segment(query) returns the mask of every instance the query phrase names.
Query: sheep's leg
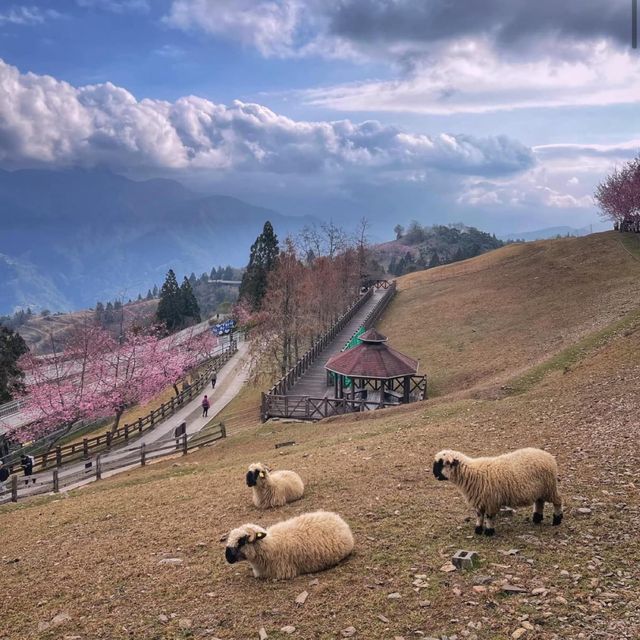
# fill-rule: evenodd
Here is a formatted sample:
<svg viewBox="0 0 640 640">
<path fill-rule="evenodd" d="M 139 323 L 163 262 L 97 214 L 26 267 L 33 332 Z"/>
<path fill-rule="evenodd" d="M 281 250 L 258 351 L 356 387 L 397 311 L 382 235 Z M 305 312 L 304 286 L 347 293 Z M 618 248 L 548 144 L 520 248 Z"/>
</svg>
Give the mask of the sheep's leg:
<svg viewBox="0 0 640 640">
<path fill-rule="evenodd" d="M 476 512 L 477 516 L 476 520 L 475 533 L 479 535 L 483 534 L 484 527 L 484 523 L 485 515 L 483 511 L 478 509 Z"/>
<path fill-rule="evenodd" d="M 560 495 L 556 493 L 552 500 L 554 507 L 554 514 L 552 522 L 553 526 L 558 526 L 562 522 L 563 516 L 562 501 Z"/>
<path fill-rule="evenodd" d="M 539 499 L 535 501 L 534 511 L 532 519 L 534 523 L 541 523 L 543 519 L 543 514 L 545 499 Z"/>
<path fill-rule="evenodd" d="M 486 514 L 485 519 L 486 529 L 485 527 L 484 534 L 487 536 L 493 536 L 495 533 L 495 523 L 496 513 L 491 514 Z"/>
</svg>

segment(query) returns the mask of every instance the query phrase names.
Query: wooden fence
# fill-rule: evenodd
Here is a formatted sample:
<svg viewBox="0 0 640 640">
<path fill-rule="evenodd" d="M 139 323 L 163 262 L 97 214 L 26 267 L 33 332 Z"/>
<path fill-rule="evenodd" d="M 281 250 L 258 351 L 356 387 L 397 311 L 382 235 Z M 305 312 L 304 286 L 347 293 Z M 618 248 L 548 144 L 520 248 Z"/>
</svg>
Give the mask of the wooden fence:
<svg viewBox="0 0 640 640">
<path fill-rule="evenodd" d="M 237 351 L 237 341 L 232 341 L 224 351 L 210 359 L 205 368 L 191 385 L 175 396 L 132 424 L 126 424 L 113 431 L 109 430 L 102 434 L 91 438 L 84 438 L 82 441 L 59 446 L 47 452 L 33 456 L 34 460 L 33 472 L 37 473 L 53 466 L 58 467 L 74 460 L 87 459 L 97 452 L 111 449 L 115 445 L 125 443 L 154 428 L 157 423 L 172 415 L 181 408 L 184 403 L 189 401 L 210 383 L 211 375 L 222 367 Z M 12 475 L 21 471 L 20 462 L 14 462 L 6 467 Z"/>
<path fill-rule="evenodd" d="M 105 473 L 114 470 L 142 466 L 153 460 L 178 454 L 186 455 L 190 452 L 213 443 L 226 437 L 226 430 L 223 422 L 213 427 L 209 426 L 206 431 L 189 436 L 184 434 L 178 438 L 169 438 L 150 444 L 143 444 L 137 447 L 120 450 L 109 454 L 102 453 L 89 460 L 85 460 L 83 469 L 65 471 L 56 467 L 50 476 L 20 477 L 14 474 L 4 486 L 0 485 L 0 504 L 11 502 L 41 494 L 56 493 L 69 486 L 77 486 L 93 480 L 100 480 Z"/>
<path fill-rule="evenodd" d="M 398 406 L 398 402 L 381 400 L 375 401 L 347 398 L 331 398 L 327 397 L 317 398 L 306 396 L 282 395 L 264 394 L 262 412 L 270 417 L 289 418 L 304 420 L 319 420 L 327 417 L 349 413 L 367 411 L 393 406 Z M 410 377 L 410 403 L 426 399 L 427 389 L 427 377 L 420 375 Z M 385 394 L 381 394 L 382 399 Z"/>
<path fill-rule="evenodd" d="M 357 312 L 373 295 L 373 288 L 369 288 L 365 293 L 361 295 L 352 304 L 321 337 L 316 340 L 313 345 L 274 385 L 266 394 L 284 395 L 307 370 L 325 348 L 345 326 Z"/>
</svg>

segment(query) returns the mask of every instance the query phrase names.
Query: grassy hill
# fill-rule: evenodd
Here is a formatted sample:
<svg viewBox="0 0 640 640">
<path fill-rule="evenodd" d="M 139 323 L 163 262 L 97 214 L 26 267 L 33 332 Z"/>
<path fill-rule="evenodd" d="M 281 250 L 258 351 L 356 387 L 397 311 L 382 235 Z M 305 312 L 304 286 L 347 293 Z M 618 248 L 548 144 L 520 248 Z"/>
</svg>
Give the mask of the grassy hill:
<svg viewBox="0 0 640 640">
<path fill-rule="evenodd" d="M 402 278 L 400 292 L 380 326 L 398 347 L 420 356 L 440 395 L 424 403 L 312 424 L 235 425 L 226 441 L 205 451 L 124 474 L 63 497 L 46 498 L 0 509 L 4 592 L 12 597 L 0 600 L 0 636 L 50 639 L 79 634 L 82 638 L 208 638 L 235 639 L 256 638 L 262 626 L 271 638 L 339 638 L 344 628 L 354 626 L 357 638 L 375 639 L 455 636 L 472 639 L 637 638 L 640 633 L 640 513 L 637 390 L 640 384 L 640 309 L 637 286 L 640 253 L 634 241 L 625 246 L 614 233 L 511 247 L 462 263 Z M 447 446 L 475 455 L 492 454 L 523 446 L 543 447 L 557 454 L 566 517 L 561 527 L 551 528 L 549 508 L 543 525 L 532 525 L 528 508 L 499 520 L 495 538 L 474 537 L 472 515 L 454 488 L 431 477 L 432 453 Z M 220 538 L 233 527 L 250 520 L 264 525 L 316 508 L 336 510 L 351 524 L 356 540 L 356 553 L 338 569 L 285 582 L 256 582 L 246 564 L 226 565 Z M 304 500 L 266 513 L 254 510 L 244 479 L 245 467 L 255 459 L 299 471 L 308 485 Z M 482 566 L 467 574 L 440 570 L 458 548 L 478 551 Z M 231 410 L 238 416 L 256 397 L 248 390 Z M 70 617 L 58 627 L 46 626 L 60 612 Z M 295 439 L 297 446 L 276 450 L 275 443 Z M 506 595 L 504 584 L 522 587 L 522 593 Z M 303 589 L 310 593 L 303 606 L 294 602 Z M 183 559 L 179 565 L 159 564 L 166 557 Z M 297 627 L 292 637 L 280 631 L 285 624 Z"/>
</svg>

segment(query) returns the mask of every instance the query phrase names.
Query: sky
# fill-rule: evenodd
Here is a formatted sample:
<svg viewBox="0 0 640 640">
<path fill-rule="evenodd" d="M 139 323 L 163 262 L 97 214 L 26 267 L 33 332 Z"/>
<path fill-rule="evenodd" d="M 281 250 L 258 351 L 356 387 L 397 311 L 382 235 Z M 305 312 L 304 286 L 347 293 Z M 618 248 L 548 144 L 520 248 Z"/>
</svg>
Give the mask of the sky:
<svg viewBox="0 0 640 640">
<path fill-rule="evenodd" d="M 608 172 L 640 151 L 640 52 L 631 48 L 631 2 L 620 0 L 264 0 L 0 0 L 0 169 L 104 167 L 134 178 L 171 177 L 203 192 L 227 194 L 292 215 L 314 215 L 348 222 L 367 216 L 379 233 L 415 219 L 423 223 L 465 222 L 499 234 L 563 225 L 582 227 L 600 221 L 592 196 L 593 188 Z"/>
</svg>

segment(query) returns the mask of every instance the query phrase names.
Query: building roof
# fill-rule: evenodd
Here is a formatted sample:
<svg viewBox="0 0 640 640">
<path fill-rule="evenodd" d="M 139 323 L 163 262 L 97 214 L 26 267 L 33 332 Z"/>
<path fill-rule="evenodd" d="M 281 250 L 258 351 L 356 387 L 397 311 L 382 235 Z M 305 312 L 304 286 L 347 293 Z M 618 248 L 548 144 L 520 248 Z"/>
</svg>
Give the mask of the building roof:
<svg viewBox="0 0 640 640">
<path fill-rule="evenodd" d="M 386 344 L 387 337 L 373 329 L 371 329 L 360 336 L 362 343 L 355 347 L 342 352 L 331 357 L 325 365 L 326 369 L 335 373 L 350 377 L 380 379 L 389 379 L 416 374 L 418 367 L 418 361 L 394 349 Z"/>
</svg>

